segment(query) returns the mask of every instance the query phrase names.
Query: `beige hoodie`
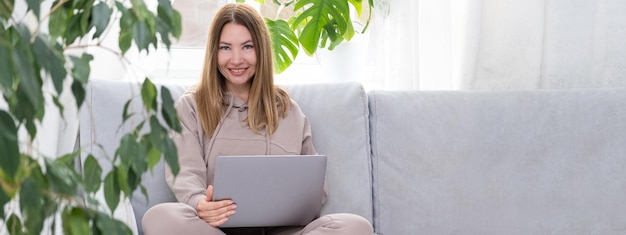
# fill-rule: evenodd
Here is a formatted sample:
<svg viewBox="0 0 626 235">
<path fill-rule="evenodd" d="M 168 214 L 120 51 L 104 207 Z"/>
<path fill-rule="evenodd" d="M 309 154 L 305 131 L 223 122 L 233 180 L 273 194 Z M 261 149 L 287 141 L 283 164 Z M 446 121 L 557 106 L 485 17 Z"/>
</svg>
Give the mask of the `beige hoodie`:
<svg viewBox="0 0 626 235">
<path fill-rule="evenodd" d="M 170 169 L 166 166 L 166 179 L 168 184 L 179 202 L 185 203 L 196 209 L 198 201 L 205 198 L 207 186 L 213 183 L 215 157 L 222 155 L 278 155 L 293 154 L 308 155 L 317 154 L 312 141 L 310 125 L 307 118 L 293 100 L 285 118 L 280 119 L 278 127 L 274 134 L 270 137 L 263 129 L 260 134 L 256 134 L 249 129 L 246 120 L 248 112 L 246 103 L 230 93 L 226 93 L 224 109 L 226 110 L 221 122 L 216 129 L 216 134 L 211 138 L 204 132 L 197 114 L 197 106 L 195 100 L 195 89 L 190 89 L 176 102 L 176 108 L 182 127 L 182 132 L 173 136 L 178 152 L 180 171 L 176 177 L 173 176 Z"/>
</svg>

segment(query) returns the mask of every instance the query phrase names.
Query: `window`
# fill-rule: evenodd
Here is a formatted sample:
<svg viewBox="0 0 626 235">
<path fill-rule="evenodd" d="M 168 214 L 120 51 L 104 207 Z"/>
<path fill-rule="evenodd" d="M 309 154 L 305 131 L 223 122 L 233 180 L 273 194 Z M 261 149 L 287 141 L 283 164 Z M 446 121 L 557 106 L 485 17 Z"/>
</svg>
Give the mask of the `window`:
<svg viewBox="0 0 626 235">
<path fill-rule="evenodd" d="M 181 14 L 183 27 L 180 40 L 173 45 L 170 52 L 162 50 L 158 53 L 159 59 L 153 60 L 157 63 L 150 75 L 154 79 L 183 79 L 198 80 L 204 61 L 205 45 L 210 24 L 217 9 L 223 5 L 234 0 L 219 0 L 215 1 L 197 0 L 177 0 L 172 4 Z M 277 74 L 275 78 L 277 83 L 326 82 L 356 80 L 367 83 L 373 79 L 373 66 L 369 66 L 369 35 L 357 33 L 351 41 L 341 45 L 331 52 L 325 49 L 319 50 L 317 54 L 312 57 L 301 51 L 296 59 L 289 69 L 281 74 Z M 279 6 L 274 4 L 270 0 L 266 0 L 266 5 L 250 0 L 246 3 L 255 6 L 264 17 L 275 19 Z M 283 9 L 278 17 L 284 19 L 288 18 L 294 12 L 289 9 Z"/>
</svg>

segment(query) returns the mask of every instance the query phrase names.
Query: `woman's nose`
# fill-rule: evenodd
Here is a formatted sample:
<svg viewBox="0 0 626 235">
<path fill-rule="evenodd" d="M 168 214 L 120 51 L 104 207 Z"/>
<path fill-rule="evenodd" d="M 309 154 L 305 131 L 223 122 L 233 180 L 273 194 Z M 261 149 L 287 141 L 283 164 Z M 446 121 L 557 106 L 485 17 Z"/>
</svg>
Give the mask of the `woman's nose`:
<svg viewBox="0 0 626 235">
<path fill-rule="evenodd" d="M 237 64 L 237 63 L 241 63 L 243 60 L 243 56 L 241 50 L 233 50 L 232 59 L 231 57 L 231 62 Z"/>
</svg>

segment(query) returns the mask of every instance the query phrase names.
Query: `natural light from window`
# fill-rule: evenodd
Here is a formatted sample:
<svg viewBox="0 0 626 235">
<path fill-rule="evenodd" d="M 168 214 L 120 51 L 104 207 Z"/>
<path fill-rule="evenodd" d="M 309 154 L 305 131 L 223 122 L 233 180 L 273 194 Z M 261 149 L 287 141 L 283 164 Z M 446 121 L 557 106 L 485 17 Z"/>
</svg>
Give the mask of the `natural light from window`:
<svg viewBox="0 0 626 235">
<path fill-rule="evenodd" d="M 183 34 L 178 44 L 174 45 L 169 52 L 162 50 L 155 54 L 153 59 L 146 61 L 150 71 L 148 75 L 154 79 L 178 79 L 195 81 L 199 78 L 204 60 L 206 38 L 209 25 L 215 11 L 219 6 L 232 1 L 220 0 L 216 1 L 194 0 L 174 1 L 173 5 L 183 15 Z M 278 84 L 331 82 L 359 81 L 367 88 L 375 88 L 375 83 L 373 79 L 373 63 L 367 59 L 371 57 L 369 49 L 369 31 L 364 34 L 357 33 L 350 41 L 339 46 L 333 52 L 325 49 L 320 50 L 313 56 L 308 56 L 304 51 L 300 51 L 295 61 L 285 72 L 276 75 L 275 79 Z M 245 2 L 254 6 L 269 18 L 275 18 L 276 10 L 276 6 L 269 2 L 264 5 L 250 0 Z"/>
</svg>

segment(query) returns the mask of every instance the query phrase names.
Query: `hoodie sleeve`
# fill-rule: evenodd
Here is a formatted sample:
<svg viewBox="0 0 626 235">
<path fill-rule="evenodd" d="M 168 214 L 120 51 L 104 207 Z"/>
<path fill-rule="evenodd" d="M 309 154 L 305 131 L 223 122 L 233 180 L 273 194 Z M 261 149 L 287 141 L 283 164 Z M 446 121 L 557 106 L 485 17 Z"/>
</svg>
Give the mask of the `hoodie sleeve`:
<svg viewBox="0 0 626 235">
<path fill-rule="evenodd" d="M 203 155 L 203 148 L 201 124 L 196 115 L 196 107 L 193 93 L 187 93 L 180 98 L 176 105 L 177 112 L 182 125 L 182 129 L 181 133 L 174 133 L 172 137 L 177 148 L 180 171 L 175 177 L 168 166 L 166 166 L 166 181 L 179 202 L 188 204 L 195 209 L 197 205 L 198 201 L 205 198 L 207 185 L 206 178 L 206 166 Z"/>
</svg>

